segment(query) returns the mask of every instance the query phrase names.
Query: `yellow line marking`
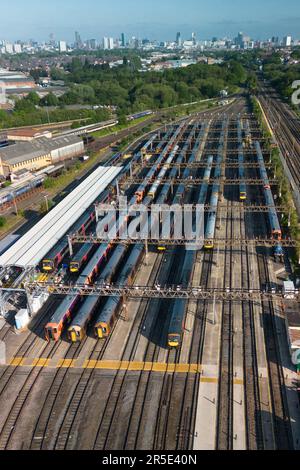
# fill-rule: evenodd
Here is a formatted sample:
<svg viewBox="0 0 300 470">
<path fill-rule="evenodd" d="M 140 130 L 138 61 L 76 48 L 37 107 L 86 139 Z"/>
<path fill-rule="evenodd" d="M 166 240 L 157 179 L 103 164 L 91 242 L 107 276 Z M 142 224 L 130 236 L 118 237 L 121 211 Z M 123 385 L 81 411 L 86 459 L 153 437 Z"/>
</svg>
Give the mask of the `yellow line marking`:
<svg viewBox="0 0 300 470">
<path fill-rule="evenodd" d="M 76 360 L 68 359 L 60 359 L 58 363 L 57 368 L 65 368 L 74 367 L 75 361 Z"/>
<path fill-rule="evenodd" d="M 97 361 L 96 363 L 96 367 L 97 369 L 110 370 L 119 370 L 120 368 L 121 362 L 119 361 Z"/>
<path fill-rule="evenodd" d="M 23 366 L 25 359 L 26 358 L 18 357 L 14 357 L 14 359 L 13 357 L 9 363 L 9 365 L 17 367 L 18 366 Z"/>
<path fill-rule="evenodd" d="M 233 381 L 233 384 L 236 385 L 244 385 L 244 380 L 240 379 L 237 379 Z"/>
<path fill-rule="evenodd" d="M 33 360 L 32 367 L 48 367 L 49 365 L 50 359 L 44 358 L 37 358 Z"/>
<path fill-rule="evenodd" d="M 128 369 L 130 371 L 140 371 L 144 370 L 144 363 L 142 362 L 133 362 L 129 364 Z"/>
<path fill-rule="evenodd" d="M 54 368 L 67 368 L 90 369 L 95 369 L 115 371 L 135 371 L 140 372 L 144 371 L 164 373 L 193 374 L 202 374 L 200 378 L 201 383 L 215 384 L 219 382 L 219 378 L 215 377 L 205 377 L 205 366 L 198 364 L 186 364 L 180 363 L 176 364 L 158 363 L 132 361 L 104 360 L 85 360 L 82 365 L 76 366 L 78 360 L 72 359 L 60 359 Z M 51 358 L 35 358 L 31 364 L 26 365 L 24 361 L 30 362 L 31 358 L 15 357 L 10 360 L 8 365 L 16 367 L 38 367 L 43 368 L 50 367 Z M 242 386 L 244 383 L 244 379 L 234 379 L 232 384 Z"/>
<path fill-rule="evenodd" d="M 207 377 L 202 377 L 200 380 L 201 383 L 217 383 L 218 381 L 218 379 L 216 378 L 209 377 L 205 378 Z"/>
</svg>

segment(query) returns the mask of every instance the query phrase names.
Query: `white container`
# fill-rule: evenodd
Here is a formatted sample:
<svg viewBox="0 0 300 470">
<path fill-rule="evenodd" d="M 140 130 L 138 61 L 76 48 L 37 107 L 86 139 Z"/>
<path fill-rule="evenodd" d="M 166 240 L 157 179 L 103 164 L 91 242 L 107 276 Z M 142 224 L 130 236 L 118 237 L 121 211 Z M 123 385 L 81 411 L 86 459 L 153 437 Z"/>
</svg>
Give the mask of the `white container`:
<svg viewBox="0 0 300 470">
<path fill-rule="evenodd" d="M 30 319 L 29 314 L 27 309 L 21 309 L 15 316 L 15 324 L 17 329 L 20 330 L 24 329 L 29 323 Z"/>
<path fill-rule="evenodd" d="M 284 297 L 287 299 L 294 299 L 295 297 L 295 287 L 293 282 L 291 281 L 285 281 L 284 284 Z"/>
<path fill-rule="evenodd" d="M 37 295 L 33 295 L 31 303 L 32 313 L 35 314 L 40 310 L 45 303 L 49 297 L 49 295 L 47 292 Z"/>
</svg>

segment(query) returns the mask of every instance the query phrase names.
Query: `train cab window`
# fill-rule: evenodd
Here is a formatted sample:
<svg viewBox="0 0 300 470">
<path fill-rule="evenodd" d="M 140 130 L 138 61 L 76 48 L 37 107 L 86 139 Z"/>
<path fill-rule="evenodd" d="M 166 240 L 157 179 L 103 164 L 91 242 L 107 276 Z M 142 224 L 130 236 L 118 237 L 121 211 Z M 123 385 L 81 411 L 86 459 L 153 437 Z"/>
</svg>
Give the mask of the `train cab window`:
<svg viewBox="0 0 300 470">
<path fill-rule="evenodd" d="M 107 333 L 107 328 L 105 327 L 103 327 L 101 328 L 104 335 L 108 334 Z"/>
<path fill-rule="evenodd" d="M 56 334 L 57 330 L 55 329 L 48 328 L 47 330 L 47 334 L 48 338 L 54 340 L 54 334 Z"/>
</svg>

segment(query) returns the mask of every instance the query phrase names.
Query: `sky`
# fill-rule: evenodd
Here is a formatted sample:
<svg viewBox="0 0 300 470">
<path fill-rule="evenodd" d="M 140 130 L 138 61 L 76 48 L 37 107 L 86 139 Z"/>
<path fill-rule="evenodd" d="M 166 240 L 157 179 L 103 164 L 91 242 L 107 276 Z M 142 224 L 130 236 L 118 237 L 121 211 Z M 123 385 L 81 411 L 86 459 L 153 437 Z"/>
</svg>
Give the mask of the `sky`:
<svg viewBox="0 0 300 470">
<path fill-rule="evenodd" d="M 25 0 L 14 0 L 10 2 L 0 0 L 0 39 L 15 40 L 19 39 L 24 40 L 32 38 L 40 41 L 49 39 L 50 33 L 54 33 L 56 40 L 74 41 L 74 32 L 79 31 L 83 39 L 94 38 L 98 40 L 107 35 L 119 37 L 121 32 L 125 32 L 129 36 L 162 40 L 173 40 L 179 30 L 185 38 L 190 38 L 192 32 L 196 32 L 198 39 L 210 39 L 214 36 L 221 37 L 234 37 L 240 31 L 247 33 L 254 39 L 264 39 L 274 36 L 283 36 L 289 34 L 300 39 L 300 0 L 112 0 Z"/>
</svg>

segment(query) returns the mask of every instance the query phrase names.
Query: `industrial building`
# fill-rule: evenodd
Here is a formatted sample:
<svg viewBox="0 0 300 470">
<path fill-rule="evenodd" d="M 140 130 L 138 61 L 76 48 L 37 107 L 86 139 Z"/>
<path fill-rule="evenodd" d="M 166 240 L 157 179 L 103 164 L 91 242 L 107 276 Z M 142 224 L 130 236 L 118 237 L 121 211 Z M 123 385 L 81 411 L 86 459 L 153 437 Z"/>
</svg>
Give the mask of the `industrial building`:
<svg viewBox="0 0 300 470">
<path fill-rule="evenodd" d="M 5 87 L 6 93 L 20 93 L 28 92 L 31 90 L 37 88 L 33 78 L 27 76 L 21 72 L 17 72 L 9 71 L 4 69 L 0 69 L 0 81 L 3 85 Z"/>
<path fill-rule="evenodd" d="M 32 141 L 41 138 L 45 137 L 49 139 L 52 138 L 52 132 L 48 130 L 42 131 L 32 128 L 28 128 L 30 129 L 10 129 L 6 131 L 7 133 L 7 137 L 9 141 Z"/>
<path fill-rule="evenodd" d="M 0 149 L 0 175 L 7 177 L 11 174 L 23 169 L 35 171 L 48 166 L 74 157 L 81 156 L 84 152 L 84 144 L 81 138 L 74 136 L 65 136 L 51 139 L 45 137 L 31 141 L 19 142 Z"/>
</svg>

